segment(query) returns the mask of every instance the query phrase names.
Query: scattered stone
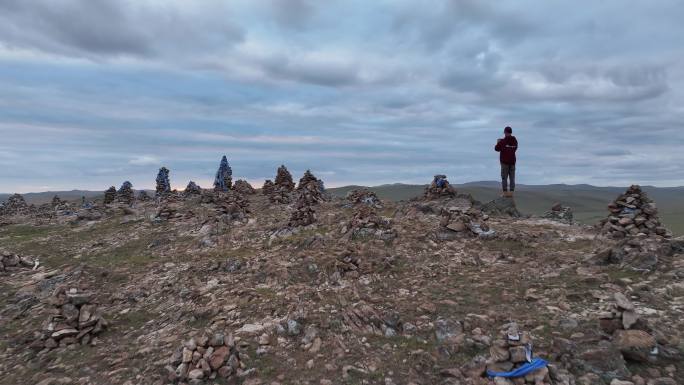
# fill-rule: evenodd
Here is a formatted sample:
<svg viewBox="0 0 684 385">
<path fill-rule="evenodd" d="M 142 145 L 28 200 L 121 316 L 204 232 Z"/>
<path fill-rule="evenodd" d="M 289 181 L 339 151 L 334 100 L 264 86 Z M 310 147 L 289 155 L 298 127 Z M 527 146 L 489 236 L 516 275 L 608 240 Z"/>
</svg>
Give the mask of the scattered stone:
<svg viewBox="0 0 684 385">
<path fill-rule="evenodd" d="M 573 224 L 573 211 L 571 207 L 561 205 L 560 203 L 556 203 L 552 206 L 551 210 L 546 212 L 543 216 L 544 218 L 568 224 Z"/>
<path fill-rule="evenodd" d="M 36 269 L 39 267 L 39 263 L 37 259 L 33 259 L 21 256 L 21 255 L 10 253 L 6 251 L 0 251 L 0 272 L 10 271 L 21 268 L 26 269 Z"/>
<path fill-rule="evenodd" d="M 375 193 L 367 189 L 355 189 L 347 193 L 346 199 L 354 205 L 361 204 L 376 208 L 382 208 L 382 204 L 380 200 Z"/>
<path fill-rule="evenodd" d="M 362 205 L 357 207 L 353 217 L 342 229 L 342 233 L 346 234 L 352 239 L 372 237 L 388 241 L 393 239 L 398 235 L 392 228 L 392 219 L 379 216 L 373 207 Z"/>
<path fill-rule="evenodd" d="M 214 333 L 211 338 L 204 336 L 188 340 L 175 351 L 169 361 L 171 374 L 167 378 L 170 382 L 183 383 L 188 379 L 192 384 L 202 380 L 220 378 L 230 380 L 235 380 L 240 377 L 243 372 L 244 364 L 242 360 L 242 355 L 235 344 L 235 340 L 232 335 L 227 335 L 223 333 Z"/>
<path fill-rule="evenodd" d="M 490 229 L 488 222 L 488 215 L 483 214 L 481 211 L 471 207 L 470 209 L 463 211 L 459 208 L 456 207 L 448 209 L 443 209 L 441 213 L 440 227 L 437 234 L 438 240 L 449 240 L 453 239 L 453 235 L 461 235 L 476 236 L 484 239 L 488 239 L 495 236 L 495 231 Z"/>
</svg>

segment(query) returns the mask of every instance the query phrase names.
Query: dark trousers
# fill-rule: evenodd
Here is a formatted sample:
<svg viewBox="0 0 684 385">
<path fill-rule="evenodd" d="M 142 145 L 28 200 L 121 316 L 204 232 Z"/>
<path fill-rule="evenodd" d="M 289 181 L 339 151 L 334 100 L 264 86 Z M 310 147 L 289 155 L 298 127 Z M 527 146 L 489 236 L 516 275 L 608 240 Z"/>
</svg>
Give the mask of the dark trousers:
<svg viewBox="0 0 684 385">
<path fill-rule="evenodd" d="M 508 191 L 508 185 L 509 185 L 508 181 L 510 180 L 510 191 L 515 191 L 515 164 L 509 165 L 510 164 L 501 163 L 501 167 L 502 191 Z"/>
</svg>

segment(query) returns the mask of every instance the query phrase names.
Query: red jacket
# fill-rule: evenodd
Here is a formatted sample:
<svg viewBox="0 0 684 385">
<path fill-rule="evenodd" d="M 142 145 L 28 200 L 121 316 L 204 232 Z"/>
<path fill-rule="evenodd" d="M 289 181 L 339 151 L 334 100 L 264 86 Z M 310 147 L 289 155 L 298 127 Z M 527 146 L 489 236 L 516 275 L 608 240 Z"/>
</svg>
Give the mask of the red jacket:
<svg viewBox="0 0 684 385">
<path fill-rule="evenodd" d="M 518 143 L 516 138 L 512 135 L 508 137 L 505 137 L 495 145 L 495 151 L 500 152 L 500 162 L 506 164 L 511 165 L 515 165 L 516 161 L 515 153 L 518 147 Z"/>
</svg>

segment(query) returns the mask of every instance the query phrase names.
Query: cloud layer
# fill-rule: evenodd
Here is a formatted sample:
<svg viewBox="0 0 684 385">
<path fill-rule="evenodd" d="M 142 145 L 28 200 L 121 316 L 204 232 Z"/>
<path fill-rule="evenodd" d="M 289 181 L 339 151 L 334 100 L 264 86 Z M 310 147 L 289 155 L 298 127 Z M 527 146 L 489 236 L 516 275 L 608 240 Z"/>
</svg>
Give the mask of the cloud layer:
<svg viewBox="0 0 684 385">
<path fill-rule="evenodd" d="M 137 187 L 152 187 L 157 167 L 169 166 L 174 186 L 182 187 L 191 179 L 207 186 L 222 154 L 227 154 L 236 175 L 257 183 L 272 177 L 278 164 L 285 163 L 298 174 L 309 168 L 333 186 L 349 183 L 427 182 L 434 173 L 447 173 L 454 182 L 497 179 L 498 159 L 492 145 L 504 126 L 511 125 L 520 142 L 518 177 L 521 183 L 563 183 L 684 185 L 683 118 L 684 4 L 678 1 L 543 2 L 454 0 L 434 2 L 429 8 L 410 1 L 333 1 L 293 0 L 209 1 L 7 0 L 0 2 L 0 184 L 0 192 L 79 188 L 102 189 L 129 179 Z"/>
</svg>

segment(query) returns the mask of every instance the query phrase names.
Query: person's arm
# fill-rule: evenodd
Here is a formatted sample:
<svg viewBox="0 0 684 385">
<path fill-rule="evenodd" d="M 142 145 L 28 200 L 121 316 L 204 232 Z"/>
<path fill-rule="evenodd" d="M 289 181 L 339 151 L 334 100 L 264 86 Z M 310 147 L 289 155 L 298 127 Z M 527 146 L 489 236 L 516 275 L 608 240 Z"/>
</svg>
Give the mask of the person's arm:
<svg viewBox="0 0 684 385">
<path fill-rule="evenodd" d="M 517 139 L 513 137 L 511 145 L 509 145 L 509 148 L 513 148 L 512 149 L 514 153 L 516 152 L 518 148 L 518 144 Z"/>
<path fill-rule="evenodd" d="M 495 148 L 495 151 L 499 152 L 501 151 L 501 147 L 502 139 L 497 139 L 497 145 L 496 143 L 494 150 Z"/>
</svg>

